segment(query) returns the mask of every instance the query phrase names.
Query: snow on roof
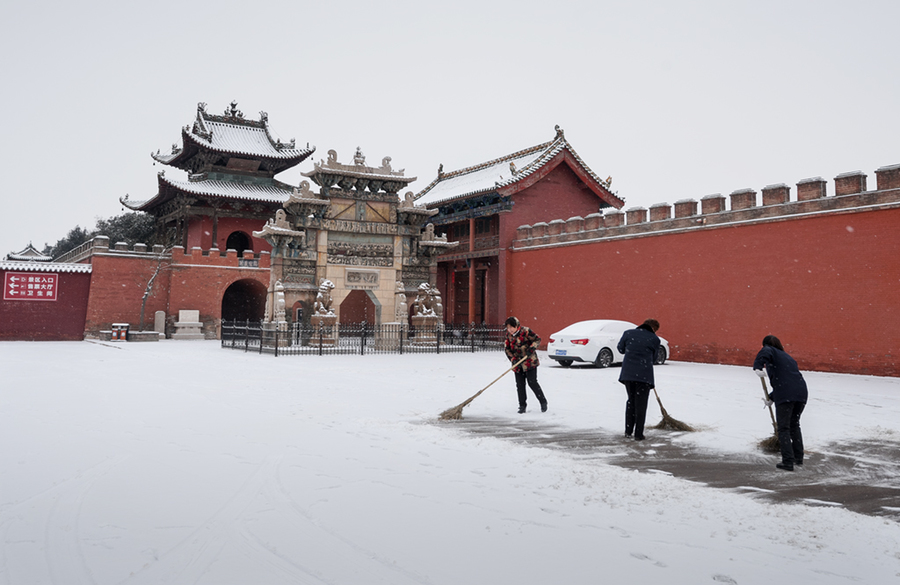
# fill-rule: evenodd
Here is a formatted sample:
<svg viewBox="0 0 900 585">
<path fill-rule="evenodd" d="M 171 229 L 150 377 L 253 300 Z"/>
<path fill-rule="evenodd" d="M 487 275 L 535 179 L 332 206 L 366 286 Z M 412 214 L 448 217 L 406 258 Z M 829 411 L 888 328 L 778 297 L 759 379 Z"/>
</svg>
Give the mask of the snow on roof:
<svg viewBox="0 0 900 585">
<path fill-rule="evenodd" d="M 266 127 L 260 127 L 234 124 L 225 122 L 206 121 L 206 125 L 211 134 L 209 140 L 191 131 L 190 137 L 195 141 L 217 151 L 254 157 L 260 157 L 282 159 L 296 158 L 305 155 L 309 149 L 300 150 L 291 148 L 279 148 L 271 141 L 270 136 Z"/>
<path fill-rule="evenodd" d="M 260 121 L 246 120 L 236 106 L 236 102 L 232 102 L 230 109 L 226 109 L 225 115 L 214 115 L 206 113 L 206 103 L 198 104 L 197 114 L 193 125 L 183 127 L 183 138 L 198 145 L 217 152 L 240 155 L 256 159 L 261 158 L 290 160 L 295 159 L 303 160 L 315 151 L 315 147 L 300 149 L 294 148 L 294 139 L 286 143 L 272 138 L 268 124 L 268 115 L 264 112 L 260 112 Z M 152 154 L 154 159 L 165 164 L 170 164 L 184 154 L 184 149 L 174 145 L 170 154 Z"/>
<path fill-rule="evenodd" d="M 76 273 L 90 273 L 93 267 L 89 264 L 53 263 L 54 262 L 21 262 L 15 261 L 11 262 L 7 261 L 0 261 L 0 270 L 13 272 L 17 271 L 34 272 L 53 272 Z"/>
<path fill-rule="evenodd" d="M 483 164 L 440 175 L 435 181 L 416 196 L 417 203 L 426 205 L 450 199 L 492 190 L 504 185 L 512 183 L 526 176 L 523 171 L 543 155 L 550 143 L 546 143 Z M 516 172 L 511 171 L 510 163 L 515 164 Z"/>
<path fill-rule="evenodd" d="M 555 139 L 521 151 L 477 165 L 448 173 L 439 172 L 438 177 L 415 197 L 418 204 L 431 205 L 472 195 L 489 192 L 520 181 L 536 172 L 563 150 L 567 150 L 586 173 L 604 188 L 608 189 L 608 184 L 593 173 L 566 140 L 562 130 L 557 126 L 557 134 Z"/>
<path fill-rule="evenodd" d="M 184 181 L 178 181 L 167 178 L 162 172 L 158 174 L 160 186 L 159 193 L 152 198 L 138 201 L 130 200 L 127 195 L 119 200 L 125 207 L 134 210 L 146 211 L 153 207 L 170 199 L 168 190 L 172 189 L 199 196 L 277 203 L 285 203 L 289 198 L 292 191 L 273 185 L 265 185 L 218 180 Z"/>
<path fill-rule="evenodd" d="M 9 253 L 6 258 L 6 260 L 16 261 L 39 262 L 48 262 L 52 260 L 52 257 L 43 254 L 33 247 L 31 242 L 27 247 L 18 253 Z"/>
<path fill-rule="evenodd" d="M 159 180 L 177 189 L 189 193 L 197 195 L 279 203 L 287 201 L 291 192 L 285 189 L 272 185 L 264 185 L 217 180 L 189 181 L 177 181 L 169 179 L 161 175 Z"/>
</svg>

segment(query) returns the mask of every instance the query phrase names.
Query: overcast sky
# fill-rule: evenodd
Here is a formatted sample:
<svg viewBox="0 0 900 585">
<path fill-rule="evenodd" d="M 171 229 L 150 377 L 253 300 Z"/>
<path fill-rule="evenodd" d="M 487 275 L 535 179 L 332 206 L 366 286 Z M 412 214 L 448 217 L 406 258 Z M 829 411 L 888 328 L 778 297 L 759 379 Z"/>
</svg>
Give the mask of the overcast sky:
<svg viewBox="0 0 900 585">
<path fill-rule="evenodd" d="M 211 113 L 221 113 L 233 99 L 249 119 L 266 110 L 275 136 L 318 147 L 312 159 L 277 177 L 293 184 L 332 148 L 346 164 L 360 145 L 373 167 L 390 155 L 393 167 L 419 179 L 411 186 L 417 193 L 435 177 L 439 163 L 449 172 L 552 139 L 557 123 L 585 162 L 601 177 L 613 176 L 613 189 L 631 208 L 786 182 L 795 198 L 798 180 L 821 175 L 832 195 L 835 175 L 859 169 L 868 175 L 868 189 L 875 189 L 875 168 L 900 163 L 900 74 L 900 3 L 889 1 L 617 2 L 456 0 L 449 2 L 165 1 L 148 2 L 3 2 L 0 6 L 0 104 L 6 120 L 0 132 L 0 149 L 5 171 L 1 187 L 0 254 L 56 242 L 77 224 L 92 229 L 97 218 L 121 214 L 120 196 L 141 200 L 157 194 L 156 171 L 150 152 L 169 151 L 203 100 Z M 182 178 L 182 172 L 168 167 L 167 176 Z"/>
</svg>

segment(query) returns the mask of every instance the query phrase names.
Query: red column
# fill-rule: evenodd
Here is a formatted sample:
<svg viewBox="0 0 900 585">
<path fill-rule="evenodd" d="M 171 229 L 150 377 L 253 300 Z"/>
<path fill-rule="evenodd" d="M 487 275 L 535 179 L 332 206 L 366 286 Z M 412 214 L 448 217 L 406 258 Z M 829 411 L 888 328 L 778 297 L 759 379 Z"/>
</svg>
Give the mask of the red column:
<svg viewBox="0 0 900 585">
<path fill-rule="evenodd" d="M 469 280 L 468 299 L 468 323 L 472 324 L 475 320 L 475 288 L 476 278 L 475 259 L 470 257 L 469 262 L 469 267 L 468 276 Z M 475 249 L 475 218 L 469 218 L 469 249 L 470 255 Z"/>
<path fill-rule="evenodd" d="M 484 323 L 491 324 L 490 309 L 490 294 L 489 267 L 485 267 L 483 280 L 484 294 L 484 302 L 483 306 L 484 318 Z"/>
</svg>

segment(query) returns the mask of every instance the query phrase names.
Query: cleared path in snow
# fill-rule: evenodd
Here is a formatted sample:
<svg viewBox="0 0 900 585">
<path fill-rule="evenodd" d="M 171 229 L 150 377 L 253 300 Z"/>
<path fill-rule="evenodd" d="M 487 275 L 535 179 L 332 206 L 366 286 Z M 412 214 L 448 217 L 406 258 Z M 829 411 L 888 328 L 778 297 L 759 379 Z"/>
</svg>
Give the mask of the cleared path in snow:
<svg viewBox="0 0 900 585">
<path fill-rule="evenodd" d="M 900 467 L 900 445 L 886 441 L 861 441 L 826 445 L 820 449 L 808 450 L 804 466 L 793 473 L 776 470 L 775 465 L 781 458 L 775 454 L 726 453 L 712 452 L 672 440 L 684 434 L 647 429 L 645 441 L 639 442 L 601 430 L 575 430 L 530 419 L 514 420 L 496 417 L 466 416 L 463 420 L 437 423 L 459 428 L 476 435 L 486 435 L 527 445 L 565 451 L 580 459 L 596 459 L 611 464 L 644 472 L 664 473 L 717 488 L 730 489 L 778 502 L 795 502 L 807 505 L 840 506 L 858 513 L 889 518 L 900 522 L 900 487 L 895 486 Z"/>
</svg>

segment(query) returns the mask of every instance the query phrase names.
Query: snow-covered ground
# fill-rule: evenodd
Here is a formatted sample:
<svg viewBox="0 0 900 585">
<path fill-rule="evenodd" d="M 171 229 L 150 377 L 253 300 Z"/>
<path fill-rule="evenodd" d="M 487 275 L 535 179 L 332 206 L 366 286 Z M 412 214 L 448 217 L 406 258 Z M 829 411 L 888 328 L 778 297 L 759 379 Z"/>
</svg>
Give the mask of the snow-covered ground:
<svg viewBox="0 0 900 585">
<path fill-rule="evenodd" d="M 442 410 L 462 402 L 509 366 L 502 353 L 424 355 L 271 357 L 220 349 L 215 342 L 167 342 L 153 343 L 0 343 L 0 584 L 385 584 L 618 583 L 890 583 L 900 581 L 900 524 L 890 519 L 856 514 L 837 507 L 775 504 L 659 474 L 633 471 L 566 453 L 468 433 L 453 423 L 431 424 Z M 747 368 L 671 362 L 657 370 L 657 386 L 669 414 L 704 429 L 678 438 L 724 454 L 749 451 L 772 431 L 757 377 Z M 875 437 L 900 443 L 900 379 L 805 372 L 812 398 L 802 420 L 807 447 Z M 577 429 L 621 430 L 625 391 L 616 381 L 618 369 L 558 368 L 545 361 L 538 374 L 551 406 L 546 415 L 533 408 L 523 416 Z M 508 375 L 466 408 L 465 416 L 516 418 L 513 378 Z M 647 423 L 659 421 L 659 410 L 652 400 Z"/>
</svg>

